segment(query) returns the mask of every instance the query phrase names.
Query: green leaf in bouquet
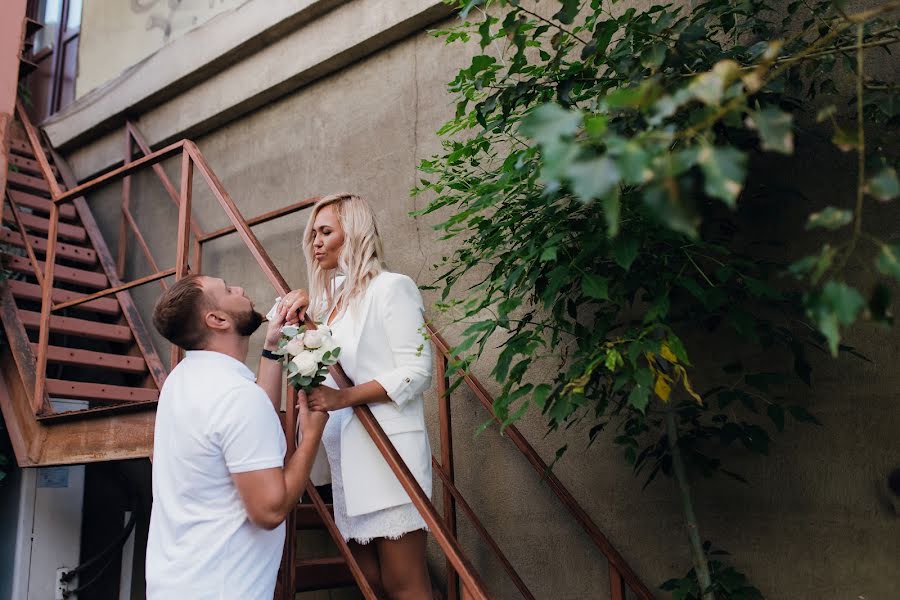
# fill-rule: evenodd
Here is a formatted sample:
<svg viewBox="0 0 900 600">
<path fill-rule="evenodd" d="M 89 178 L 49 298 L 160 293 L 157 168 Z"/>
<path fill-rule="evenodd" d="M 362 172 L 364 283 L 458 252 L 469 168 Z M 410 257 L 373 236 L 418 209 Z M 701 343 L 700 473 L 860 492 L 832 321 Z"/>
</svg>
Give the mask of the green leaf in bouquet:
<svg viewBox="0 0 900 600">
<path fill-rule="evenodd" d="M 293 338 L 297 336 L 300 332 L 300 327 L 296 326 L 284 326 L 281 331 L 283 336 L 287 338 L 288 340 Z"/>
</svg>

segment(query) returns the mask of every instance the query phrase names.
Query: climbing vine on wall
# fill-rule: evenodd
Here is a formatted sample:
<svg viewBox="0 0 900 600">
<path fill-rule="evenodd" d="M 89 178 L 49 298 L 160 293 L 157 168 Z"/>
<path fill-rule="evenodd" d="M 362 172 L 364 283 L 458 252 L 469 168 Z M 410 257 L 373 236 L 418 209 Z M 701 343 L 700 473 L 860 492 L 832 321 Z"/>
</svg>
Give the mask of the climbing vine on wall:
<svg viewBox="0 0 900 600">
<path fill-rule="evenodd" d="M 644 10 L 611 0 L 540 2 L 462 0 L 458 2 L 460 24 L 434 33 L 449 43 L 479 44 L 480 50 L 448 85 L 457 100 L 455 117 L 442 127 L 443 152 L 421 162 L 422 180 L 412 193 L 426 195 L 430 204 L 417 214 L 441 214 L 440 232 L 455 243 L 455 251 L 438 266 L 443 310 L 450 321 L 466 325 L 456 350 L 465 369 L 491 344 L 500 350 L 491 374 L 501 386 L 493 408 L 504 424 L 511 424 L 533 409 L 545 415 L 551 430 L 590 421 L 589 443 L 608 431 L 636 472 L 649 482 L 660 473 L 675 477 L 689 530 L 694 569 L 685 577 L 664 583 L 675 598 L 757 598 L 761 593 L 702 542 L 690 495 L 690 476 L 721 474 L 741 479 L 724 461 L 722 449 L 737 446 L 766 455 L 772 435 L 800 423 L 818 423 L 811 411 L 778 393 L 791 377 L 810 383 L 809 352 L 855 352 L 842 342 L 843 331 L 861 318 L 891 324 L 891 283 L 900 280 L 900 243 L 877 237 L 866 225 L 867 209 L 898 197 L 897 158 L 889 143 L 898 121 L 896 82 L 876 80 L 867 71 L 870 60 L 900 41 L 897 0 L 866 4 L 864 9 L 826 0 L 796 0 L 777 7 L 759 0 L 710 0 L 689 5 L 658 4 Z M 816 207 L 796 237 L 814 236 L 815 250 L 780 263 L 753 255 L 734 242 L 740 223 L 735 211 L 750 205 L 756 159 L 793 154 L 800 122 L 827 132 L 835 149 L 856 157 L 855 194 L 847 206 Z M 741 353 L 787 357 L 784 369 L 754 370 L 703 351 L 710 339 L 739 340 Z M 848 274 L 850 265 L 867 271 L 876 283 L 866 289 L 853 284 Z M 721 371 L 722 383 L 699 389 L 694 373 Z M 555 375 L 544 380 L 533 375 L 549 362 Z"/>
</svg>

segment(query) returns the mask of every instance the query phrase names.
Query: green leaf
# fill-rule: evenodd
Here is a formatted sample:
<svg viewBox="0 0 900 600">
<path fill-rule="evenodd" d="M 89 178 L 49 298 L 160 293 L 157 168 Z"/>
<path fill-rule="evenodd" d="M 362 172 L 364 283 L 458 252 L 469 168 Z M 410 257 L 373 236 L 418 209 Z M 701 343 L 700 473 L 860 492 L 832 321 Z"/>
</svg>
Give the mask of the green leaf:
<svg viewBox="0 0 900 600">
<path fill-rule="evenodd" d="M 900 186 L 895 168 L 887 167 L 868 180 L 865 191 L 880 201 L 886 202 L 895 199 L 900 193 Z"/>
<path fill-rule="evenodd" d="M 551 393 L 552 389 L 548 384 L 540 384 L 533 389 L 532 398 L 536 406 L 543 410 L 546 404 L 547 399 Z"/>
<path fill-rule="evenodd" d="M 465 19 L 468 15 L 471 10 L 477 6 L 483 4 L 485 0 L 468 0 L 465 4 L 461 9 L 459 13 L 460 18 Z"/>
<path fill-rule="evenodd" d="M 643 413 L 649 403 L 649 389 L 640 385 L 636 385 L 632 389 L 628 396 L 627 403 L 637 410 Z"/>
<path fill-rule="evenodd" d="M 608 279 L 604 277 L 599 276 L 588 273 L 585 273 L 582 278 L 582 292 L 588 297 L 599 300 L 609 300 L 608 289 Z"/>
<path fill-rule="evenodd" d="M 845 209 L 840 209 L 830 206 L 828 206 L 821 211 L 810 214 L 806 224 L 806 229 L 808 230 L 820 227 L 832 230 L 838 229 L 852 222 L 853 220 L 853 212 Z"/>
<path fill-rule="evenodd" d="M 792 115 L 773 107 L 767 107 L 759 111 L 751 112 L 747 119 L 747 125 L 757 130 L 759 134 L 763 150 L 778 152 L 785 154 L 792 154 L 794 149 L 794 142 L 792 128 Z"/>
<path fill-rule="evenodd" d="M 590 137 L 600 140 L 605 132 L 606 134 L 608 122 L 606 116 L 597 114 L 586 117 L 584 121 L 585 129 Z"/>
<path fill-rule="evenodd" d="M 617 154 L 617 163 L 624 182 L 630 185 L 637 185 L 648 182 L 653 176 L 653 172 L 650 167 L 650 154 L 639 144 L 633 141 L 630 141 L 616 145 L 615 150 Z M 612 150 L 613 145 L 611 141 L 610 145 Z"/>
<path fill-rule="evenodd" d="M 665 43 L 659 43 L 652 46 L 645 47 L 640 56 L 641 65 L 652 70 L 658 69 L 664 62 L 668 48 Z"/>
<path fill-rule="evenodd" d="M 640 245 L 640 241 L 635 237 L 619 237 L 613 242 L 611 250 L 614 259 L 619 266 L 625 270 L 628 271 L 637 256 Z"/>
<path fill-rule="evenodd" d="M 557 256 L 558 247 L 554 245 L 555 246 L 548 246 L 543 249 L 539 258 L 539 262 L 547 262 L 556 260 Z"/>
<path fill-rule="evenodd" d="M 837 355 L 840 338 L 839 325 L 849 325 L 853 323 L 860 310 L 865 306 L 865 301 L 858 291 L 842 282 L 829 280 L 818 293 L 812 295 L 808 301 L 808 312 L 827 341 L 832 355 Z"/>
<path fill-rule="evenodd" d="M 521 126 L 522 133 L 541 144 L 551 144 L 562 137 L 575 135 L 581 125 L 582 116 L 579 112 L 567 110 L 557 104 L 549 103 L 540 106 L 528 114 L 523 120 Z"/>
<path fill-rule="evenodd" d="M 876 267 L 880 273 L 893 277 L 900 281 L 900 244 L 889 245 L 885 244 L 881 248 L 876 258 Z"/>
<path fill-rule="evenodd" d="M 725 91 L 732 82 L 740 76 L 740 68 L 736 62 L 729 60 L 724 60 L 717 63 L 711 71 L 696 76 L 687 88 L 691 94 L 706 105 L 716 107 L 722 102 Z"/>
<path fill-rule="evenodd" d="M 553 15 L 553 18 L 558 20 L 564 24 L 571 24 L 577 14 L 581 0 L 559 0 L 562 6 L 558 12 Z"/>
<path fill-rule="evenodd" d="M 710 196 L 718 198 L 733 209 L 736 205 L 736 200 L 742 189 L 745 175 L 746 154 L 733 147 L 717 147 L 704 145 L 698 155 L 698 160 L 705 176 L 704 187 L 705 192 Z"/>
<path fill-rule="evenodd" d="M 615 238 L 618 234 L 620 222 L 621 202 L 620 194 L 617 187 L 611 193 L 607 194 L 601 198 L 601 204 L 609 236 Z"/>
<path fill-rule="evenodd" d="M 571 181 L 573 191 L 582 201 L 587 203 L 596 198 L 601 198 L 605 196 L 618 184 L 620 176 L 615 163 L 606 156 L 586 161 L 579 161 L 569 166 L 567 174 Z"/>
</svg>

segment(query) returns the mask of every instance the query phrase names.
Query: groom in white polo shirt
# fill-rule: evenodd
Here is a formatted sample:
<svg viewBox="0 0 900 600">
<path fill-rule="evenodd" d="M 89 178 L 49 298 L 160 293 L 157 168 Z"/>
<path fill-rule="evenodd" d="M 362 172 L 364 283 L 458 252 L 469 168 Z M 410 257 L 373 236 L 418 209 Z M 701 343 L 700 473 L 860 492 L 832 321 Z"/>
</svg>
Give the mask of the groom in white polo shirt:
<svg viewBox="0 0 900 600">
<path fill-rule="evenodd" d="M 162 388 L 157 409 L 153 461 L 153 500 L 146 561 L 147 600 L 271 600 L 284 543 L 284 521 L 303 493 L 328 413 L 309 413 L 304 402 L 300 402 L 302 441 L 296 453 L 285 465 L 286 442 L 276 410 L 281 400 L 281 368 L 271 359 L 261 364 L 259 386 L 251 370 L 245 366 L 250 336 L 264 321 L 240 287 L 227 285 L 222 279 L 193 275 L 180 280 L 162 294 L 154 311 L 154 325 L 165 338 L 187 351 L 185 358 L 169 375 Z M 289 308 L 285 306 L 270 322 L 266 341 L 276 340 Z"/>
</svg>

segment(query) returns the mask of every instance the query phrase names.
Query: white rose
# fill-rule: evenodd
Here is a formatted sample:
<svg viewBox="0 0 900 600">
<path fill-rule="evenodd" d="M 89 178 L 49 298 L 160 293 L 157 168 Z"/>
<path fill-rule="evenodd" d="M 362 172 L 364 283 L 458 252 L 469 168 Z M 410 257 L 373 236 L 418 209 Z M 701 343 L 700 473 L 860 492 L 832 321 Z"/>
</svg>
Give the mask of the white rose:
<svg viewBox="0 0 900 600">
<path fill-rule="evenodd" d="M 295 337 L 288 342 L 284 347 L 284 351 L 290 355 L 295 356 L 303 352 L 304 348 L 302 340 L 300 337 Z"/>
<path fill-rule="evenodd" d="M 314 376 L 318 371 L 319 367 L 319 363 L 311 352 L 301 352 L 291 361 L 298 369 L 298 371 L 301 376 L 310 377 Z"/>
<path fill-rule="evenodd" d="M 332 338 L 327 336 L 322 340 L 322 345 L 318 348 L 313 351 L 313 354 L 318 362 L 324 362 L 324 356 L 326 352 L 330 352 L 334 350 L 337 346 Z"/>
<path fill-rule="evenodd" d="M 316 349 L 322 346 L 325 336 L 320 330 L 310 330 L 305 333 L 303 337 L 303 342 L 306 347 L 312 349 Z"/>
</svg>

